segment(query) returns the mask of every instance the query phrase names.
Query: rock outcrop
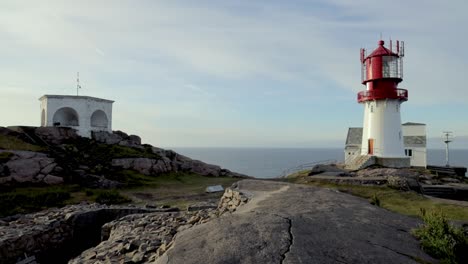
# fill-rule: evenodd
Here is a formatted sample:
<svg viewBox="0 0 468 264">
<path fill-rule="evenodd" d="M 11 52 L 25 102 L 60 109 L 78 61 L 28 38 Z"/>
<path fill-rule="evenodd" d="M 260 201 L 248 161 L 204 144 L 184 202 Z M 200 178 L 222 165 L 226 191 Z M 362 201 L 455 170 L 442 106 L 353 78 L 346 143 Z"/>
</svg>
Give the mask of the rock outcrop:
<svg viewBox="0 0 468 264">
<path fill-rule="evenodd" d="M 152 176 L 173 172 L 184 172 L 215 177 L 248 177 L 241 174 L 235 173 L 216 165 L 209 164 L 183 156 L 171 150 L 166 150 L 141 143 L 141 138 L 135 135 L 128 135 L 122 131 L 108 132 L 92 132 L 92 139 L 82 138 L 77 135 L 75 129 L 60 127 L 20 127 L 0 128 L 0 135 L 14 137 L 24 142 L 23 149 L 31 145 L 38 148 L 42 152 L 28 151 L 23 151 L 12 149 L 0 149 L 0 154 L 4 153 L 0 158 L 0 185 L 6 186 L 51 185 L 66 183 L 77 183 L 85 187 L 100 188 L 114 188 L 122 185 L 111 177 L 120 170 L 132 170 L 145 175 Z"/>
<path fill-rule="evenodd" d="M 123 146 L 140 148 L 141 146 L 141 139 L 139 136 L 133 135 L 129 135 L 121 131 L 115 131 L 112 133 L 102 131 L 98 132 L 92 132 L 92 138 L 99 142 L 107 144 L 117 144 Z"/>
<path fill-rule="evenodd" d="M 11 185 L 17 183 L 41 183 L 49 185 L 54 185 L 63 183 L 64 181 L 62 177 L 60 177 L 60 172 L 54 159 L 49 157 L 44 153 L 28 151 L 4 150 L 0 150 L 0 153 L 8 153 L 10 157 L 9 157 L 8 161 L 1 165 L 3 173 L 0 174 L 0 184 L 5 185 Z"/>
</svg>

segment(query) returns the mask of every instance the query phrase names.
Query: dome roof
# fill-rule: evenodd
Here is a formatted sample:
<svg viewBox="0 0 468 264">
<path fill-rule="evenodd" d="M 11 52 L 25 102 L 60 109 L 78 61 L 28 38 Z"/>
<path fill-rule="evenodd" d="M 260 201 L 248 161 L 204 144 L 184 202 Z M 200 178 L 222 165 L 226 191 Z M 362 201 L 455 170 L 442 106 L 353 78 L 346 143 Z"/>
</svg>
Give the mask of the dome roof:
<svg viewBox="0 0 468 264">
<path fill-rule="evenodd" d="M 388 49 L 384 47 L 384 42 L 383 40 L 379 40 L 378 44 L 379 46 L 370 54 L 366 57 L 366 59 L 370 57 L 388 56 L 397 56 L 398 58 L 398 54 L 395 53 Z"/>
</svg>

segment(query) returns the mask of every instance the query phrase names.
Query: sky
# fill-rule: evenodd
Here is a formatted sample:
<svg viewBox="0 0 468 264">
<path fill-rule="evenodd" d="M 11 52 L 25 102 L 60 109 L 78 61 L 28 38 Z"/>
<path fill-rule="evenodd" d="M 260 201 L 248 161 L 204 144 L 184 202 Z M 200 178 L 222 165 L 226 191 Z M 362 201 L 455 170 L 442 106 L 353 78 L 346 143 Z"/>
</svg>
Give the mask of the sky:
<svg viewBox="0 0 468 264">
<path fill-rule="evenodd" d="M 43 1 L 1 0 L 0 5 L 0 126 L 40 124 L 39 97 L 45 94 L 76 95 L 76 73 L 80 72 L 81 94 L 114 100 L 113 113 L 113 129 L 142 136 L 143 142 L 162 147 L 343 147 L 348 127 L 362 126 L 363 106 L 356 102 L 356 93 L 366 88 L 361 84 L 359 53 L 361 47 L 372 51 L 380 40 L 405 40 L 404 80 L 399 86 L 409 90 L 409 100 L 402 105 L 402 121 L 426 123 L 430 147 L 442 148 L 442 131 L 453 131 L 455 136 L 454 148 L 468 148 L 468 54 L 466 33 L 468 1 L 434 1 L 319 0 L 315 1 L 298 0 L 178 1 L 86 1 Z"/>
</svg>

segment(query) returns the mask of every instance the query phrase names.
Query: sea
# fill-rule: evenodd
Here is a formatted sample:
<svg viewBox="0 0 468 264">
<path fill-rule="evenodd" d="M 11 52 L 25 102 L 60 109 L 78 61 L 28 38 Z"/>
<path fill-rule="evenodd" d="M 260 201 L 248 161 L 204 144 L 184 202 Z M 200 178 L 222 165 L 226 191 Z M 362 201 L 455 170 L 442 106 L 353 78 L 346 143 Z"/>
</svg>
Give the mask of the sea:
<svg viewBox="0 0 468 264">
<path fill-rule="evenodd" d="M 229 170 L 258 178 L 274 178 L 282 176 L 288 170 L 304 165 L 335 160 L 338 162 L 344 162 L 344 153 L 343 149 L 337 148 L 184 148 L 170 148 L 183 155 L 208 163 L 218 165 Z M 468 167 L 468 149 L 452 149 L 450 152 L 450 165 Z M 427 159 L 428 165 L 445 165 L 445 149 L 427 149 Z"/>
</svg>

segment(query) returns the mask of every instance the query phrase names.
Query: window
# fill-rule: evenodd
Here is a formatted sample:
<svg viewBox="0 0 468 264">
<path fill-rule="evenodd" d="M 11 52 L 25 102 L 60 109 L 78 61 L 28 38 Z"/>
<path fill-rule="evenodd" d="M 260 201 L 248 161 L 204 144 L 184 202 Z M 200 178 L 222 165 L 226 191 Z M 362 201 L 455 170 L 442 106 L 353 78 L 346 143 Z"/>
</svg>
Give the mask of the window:
<svg viewBox="0 0 468 264">
<path fill-rule="evenodd" d="M 413 155 L 412 149 L 405 149 L 405 155 L 410 157 L 414 156 Z"/>
</svg>

